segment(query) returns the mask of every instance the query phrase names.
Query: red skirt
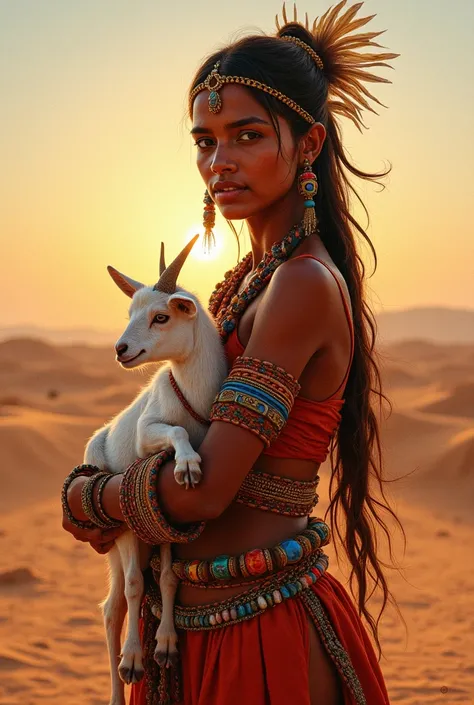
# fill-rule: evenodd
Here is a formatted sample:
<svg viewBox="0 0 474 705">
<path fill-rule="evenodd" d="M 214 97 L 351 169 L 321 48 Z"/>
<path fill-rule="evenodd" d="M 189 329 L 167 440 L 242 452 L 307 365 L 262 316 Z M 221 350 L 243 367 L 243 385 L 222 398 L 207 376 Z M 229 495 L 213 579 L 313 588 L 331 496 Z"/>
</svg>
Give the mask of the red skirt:
<svg viewBox="0 0 474 705">
<path fill-rule="evenodd" d="M 389 705 L 388 694 L 372 643 L 349 595 L 341 583 L 327 571 L 314 584 L 293 598 L 285 601 L 248 620 L 218 629 L 195 631 L 179 631 L 182 695 L 179 705 L 288 705 L 292 703 L 310 705 L 308 668 L 309 664 L 309 630 L 307 618 L 311 616 L 323 644 L 340 674 L 344 695 L 344 705 Z M 131 687 L 130 705 L 147 705 L 145 680 Z M 143 620 L 141 626 L 143 637 Z"/>
</svg>

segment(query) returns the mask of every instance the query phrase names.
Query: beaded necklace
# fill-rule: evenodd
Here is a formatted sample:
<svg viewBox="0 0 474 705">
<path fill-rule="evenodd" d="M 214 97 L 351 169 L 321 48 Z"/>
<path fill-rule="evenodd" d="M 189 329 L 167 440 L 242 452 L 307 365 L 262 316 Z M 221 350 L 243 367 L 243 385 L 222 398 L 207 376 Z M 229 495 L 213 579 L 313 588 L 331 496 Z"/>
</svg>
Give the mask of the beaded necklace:
<svg viewBox="0 0 474 705">
<path fill-rule="evenodd" d="M 216 320 L 217 325 L 223 344 L 227 341 L 230 334 L 236 327 L 238 322 L 249 305 L 268 284 L 275 270 L 288 259 L 294 250 L 307 236 L 302 225 L 295 225 L 281 241 L 274 244 L 269 251 L 265 252 L 263 257 L 245 288 L 238 294 L 238 289 L 244 277 L 251 271 L 252 259 L 252 252 L 248 253 L 241 262 L 232 269 L 225 273 L 223 282 L 217 284 L 209 300 L 209 310 Z"/>
</svg>

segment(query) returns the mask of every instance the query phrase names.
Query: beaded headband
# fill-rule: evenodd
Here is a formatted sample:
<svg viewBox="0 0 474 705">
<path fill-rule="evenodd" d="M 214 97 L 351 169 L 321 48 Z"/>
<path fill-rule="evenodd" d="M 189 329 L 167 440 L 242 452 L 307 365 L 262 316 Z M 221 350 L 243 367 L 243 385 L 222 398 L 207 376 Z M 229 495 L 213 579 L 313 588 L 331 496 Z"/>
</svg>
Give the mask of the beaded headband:
<svg viewBox="0 0 474 705">
<path fill-rule="evenodd" d="M 259 89 L 275 97 L 294 110 L 310 124 L 314 124 L 316 121 L 313 117 L 293 100 L 281 92 L 255 79 L 251 79 L 246 77 L 221 75 L 218 70 L 221 61 L 218 61 L 205 80 L 196 86 L 190 93 L 189 102 L 191 111 L 193 101 L 197 94 L 206 88 L 209 92 L 208 103 L 210 113 L 219 113 L 223 104 L 218 92 L 223 85 L 228 84 L 238 84 Z"/>
</svg>

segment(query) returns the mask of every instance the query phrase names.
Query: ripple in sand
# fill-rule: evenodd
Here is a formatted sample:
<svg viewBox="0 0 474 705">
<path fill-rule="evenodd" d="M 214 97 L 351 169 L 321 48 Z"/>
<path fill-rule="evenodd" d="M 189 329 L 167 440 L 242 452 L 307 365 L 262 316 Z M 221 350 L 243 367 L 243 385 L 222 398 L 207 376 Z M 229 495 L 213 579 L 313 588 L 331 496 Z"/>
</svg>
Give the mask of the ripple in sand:
<svg viewBox="0 0 474 705">
<path fill-rule="evenodd" d="M 22 567 L 0 573 L 0 586 L 15 586 L 29 584 L 36 584 L 41 582 L 41 579 L 32 572 L 29 568 Z"/>
</svg>

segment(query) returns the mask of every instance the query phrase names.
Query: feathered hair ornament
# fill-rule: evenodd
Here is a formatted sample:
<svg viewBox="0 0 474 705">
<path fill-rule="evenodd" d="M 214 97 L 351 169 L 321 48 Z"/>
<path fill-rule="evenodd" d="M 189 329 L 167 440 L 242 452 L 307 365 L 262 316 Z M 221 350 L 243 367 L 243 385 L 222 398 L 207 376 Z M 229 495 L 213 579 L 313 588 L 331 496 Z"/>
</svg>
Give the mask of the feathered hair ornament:
<svg viewBox="0 0 474 705">
<path fill-rule="evenodd" d="M 276 23 L 279 37 L 296 43 L 301 46 L 305 43 L 291 37 L 291 27 L 298 23 L 313 35 L 313 48 L 306 44 L 302 46 L 315 61 L 315 52 L 321 63 L 316 62 L 327 78 L 329 84 L 328 101 L 328 109 L 333 113 L 349 118 L 362 133 L 361 127 L 368 129 L 362 120 L 362 110 L 366 109 L 373 113 L 378 114 L 367 100 L 371 100 L 383 107 L 387 107 L 382 103 L 364 86 L 363 82 L 380 83 L 392 83 L 392 81 L 369 72 L 368 68 L 380 66 L 394 69 L 387 61 L 401 55 L 393 52 L 359 53 L 358 50 L 368 47 L 387 48 L 372 40 L 387 31 L 351 33 L 365 25 L 376 15 L 354 19 L 364 2 L 359 2 L 351 6 L 342 15 L 338 14 L 346 4 L 346 0 L 342 0 L 334 7 L 330 7 L 320 18 L 316 17 L 311 26 L 306 12 L 304 25 L 298 21 L 296 3 L 293 9 L 293 20 L 289 20 L 284 2 L 282 11 L 283 23 L 281 25 L 277 14 Z"/>
</svg>

